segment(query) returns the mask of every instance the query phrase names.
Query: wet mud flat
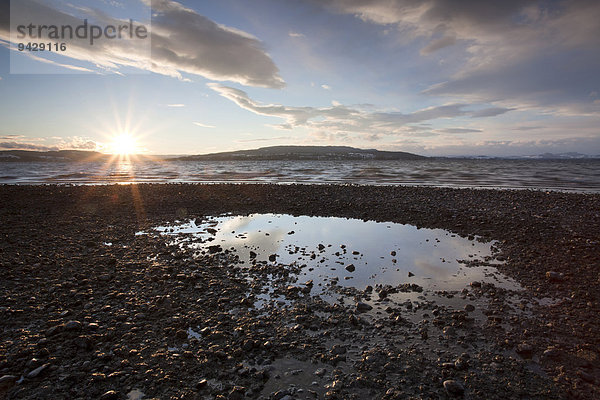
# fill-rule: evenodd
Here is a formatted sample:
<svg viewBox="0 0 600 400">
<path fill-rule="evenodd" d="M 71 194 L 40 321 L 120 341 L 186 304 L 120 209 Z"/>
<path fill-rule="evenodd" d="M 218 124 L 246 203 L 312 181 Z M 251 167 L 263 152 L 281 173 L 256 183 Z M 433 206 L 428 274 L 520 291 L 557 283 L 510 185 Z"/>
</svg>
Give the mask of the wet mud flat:
<svg viewBox="0 0 600 400">
<path fill-rule="evenodd" d="M 0 186 L 0 242 L 1 292 L 0 393 L 3 398 L 102 398 L 106 399 L 175 398 L 300 398 L 488 398 L 600 398 L 600 195 L 547 192 L 324 185 L 162 185 L 106 186 Z M 399 261 L 403 248 L 387 250 L 379 256 L 388 271 L 372 284 L 360 279 L 364 250 L 359 244 L 341 243 L 320 238 L 317 244 L 265 252 L 217 243 L 219 226 L 210 223 L 225 214 L 243 217 L 259 214 L 348 218 L 447 231 L 450 236 L 479 243 L 493 243 L 489 253 L 461 260 L 459 276 L 484 267 L 482 279 L 458 281 L 450 288 L 429 287 L 417 267 Z M 205 233 L 192 247 L 165 234 L 156 227 L 176 227 L 193 220 Z M 316 262 L 330 271 L 321 281 Z M 290 244 L 301 234 L 285 230 Z M 244 240 L 250 235 L 242 229 L 235 236 Z M 305 257 L 297 262 L 285 259 L 285 255 Z M 364 244 L 382 237 L 364 235 Z"/>
</svg>

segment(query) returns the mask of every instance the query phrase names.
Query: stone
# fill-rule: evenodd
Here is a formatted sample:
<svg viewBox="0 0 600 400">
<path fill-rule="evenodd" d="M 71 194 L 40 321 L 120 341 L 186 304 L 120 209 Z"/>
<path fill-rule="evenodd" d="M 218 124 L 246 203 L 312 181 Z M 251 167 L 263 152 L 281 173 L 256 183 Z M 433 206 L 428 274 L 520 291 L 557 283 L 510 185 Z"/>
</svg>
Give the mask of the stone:
<svg viewBox="0 0 600 400">
<path fill-rule="evenodd" d="M 471 312 L 475 310 L 475 307 L 471 304 L 466 304 L 468 305 L 465 305 L 464 309 L 466 310 L 464 311 Z"/>
<path fill-rule="evenodd" d="M 245 396 L 246 388 L 241 386 L 234 386 L 230 392 L 228 398 L 230 400 L 242 400 Z"/>
<path fill-rule="evenodd" d="M 33 379 L 41 375 L 50 365 L 51 364 L 47 363 L 35 369 L 28 373 L 26 377 L 29 379 Z"/>
<path fill-rule="evenodd" d="M 557 271 L 547 271 L 546 274 L 546 278 L 551 282 L 560 282 L 564 280 L 564 274 L 556 272 Z"/>
<path fill-rule="evenodd" d="M 348 264 L 345 268 L 346 270 L 350 272 L 354 272 L 355 271 L 355 267 L 354 264 Z"/>
<path fill-rule="evenodd" d="M 413 277 L 414 275 L 415 274 L 409 271 L 408 273 L 408 277 Z"/>
<path fill-rule="evenodd" d="M 531 358 L 533 354 L 533 348 L 530 344 L 526 343 L 522 343 L 517 346 L 516 352 L 522 357 L 525 358 Z"/>
<path fill-rule="evenodd" d="M 459 382 L 455 380 L 450 379 L 443 382 L 443 386 L 445 390 L 449 395 L 454 396 L 462 396 L 464 393 L 464 389 L 463 385 Z"/>
<path fill-rule="evenodd" d="M 0 391 L 9 389 L 10 388 L 15 385 L 18 379 L 18 377 L 13 375 L 5 375 L 1 377 L 0 378 Z"/>
<path fill-rule="evenodd" d="M 356 305 L 356 311 L 359 312 L 365 312 L 369 311 L 373 309 L 373 307 L 363 302 L 357 302 Z"/>
<path fill-rule="evenodd" d="M 120 398 L 119 393 L 114 390 L 109 390 L 100 396 L 100 400 L 117 400 Z"/>
<path fill-rule="evenodd" d="M 67 322 L 64 327 L 65 327 L 66 330 L 73 331 L 80 330 L 82 326 L 81 322 L 74 320 Z"/>
<path fill-rule="evenodd" d="M 277 255 L 275 254 L 271 254 L 272 255 L 269 255 L 268 259 L 270 260 L 268 261 L 274 262 L 276 261 Z"/>
</svg>

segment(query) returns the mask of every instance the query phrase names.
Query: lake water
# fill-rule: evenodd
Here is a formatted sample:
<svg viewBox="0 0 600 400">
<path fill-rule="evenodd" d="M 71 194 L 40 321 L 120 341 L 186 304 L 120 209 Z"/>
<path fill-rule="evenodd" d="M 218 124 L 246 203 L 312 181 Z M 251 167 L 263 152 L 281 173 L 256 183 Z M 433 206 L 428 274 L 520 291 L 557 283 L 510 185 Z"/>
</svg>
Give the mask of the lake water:
<svg viewBox="0 0 600 400">
<path fill-rule="evenodd" d="M 24 163 L 0 162 L 0 184 L 100 184 L 145 182 L 160 183 L 186 182 L 203 183 L 234 182 L 279 183 L 326 183 L 388 185 L 416 185 L 446 187 L 505 188 L 522 189 L 526 188 L 589 192 L 600 192 L 600 159 L 586 160 L 477 160 L 455 159 L 430 159 L 411 161 L 201 161 L 197 162 L 183 161 L 119 161 L 110 164 L 89 162 L 81 163 L 34 162 Z"/>
</svg>

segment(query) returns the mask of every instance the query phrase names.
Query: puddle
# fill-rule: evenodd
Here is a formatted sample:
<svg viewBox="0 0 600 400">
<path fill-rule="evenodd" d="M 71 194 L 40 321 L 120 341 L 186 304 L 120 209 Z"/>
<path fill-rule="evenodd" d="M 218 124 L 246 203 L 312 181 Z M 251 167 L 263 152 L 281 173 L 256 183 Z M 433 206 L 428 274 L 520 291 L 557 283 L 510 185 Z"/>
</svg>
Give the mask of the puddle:
<svg viewBox="0 0 600 400">
<path fill-rule="evenodd" d="M 171 242 L 201 252 L 208 252 L 211 245 L 213 250 L 228 250 L 239 257 L 240 264 L 249 266 L 256 263 L 295 265 L 301 267 L 298 282 L 314 281 L 313 295 L 323 294 L 327 287 L 334 285 L 364 290 L 365 286 L 415 284 L 428 291 L 460 291 L 472 281 L 488 282 L 505 289 L 520 290 L 518 283 L 500 274 L 493 266 L 492 250 L 494 242 L 481 242 L 474 237 L 470 240 L 441 229 L 424 229 L 409 225 L 330 217 L 316 217 L 269 214 L 254 214 L 247 216 L 220 216 L 197 224 L 193 221 L 155 228 L 156 232 L 173 237 Z"/>
</svg>

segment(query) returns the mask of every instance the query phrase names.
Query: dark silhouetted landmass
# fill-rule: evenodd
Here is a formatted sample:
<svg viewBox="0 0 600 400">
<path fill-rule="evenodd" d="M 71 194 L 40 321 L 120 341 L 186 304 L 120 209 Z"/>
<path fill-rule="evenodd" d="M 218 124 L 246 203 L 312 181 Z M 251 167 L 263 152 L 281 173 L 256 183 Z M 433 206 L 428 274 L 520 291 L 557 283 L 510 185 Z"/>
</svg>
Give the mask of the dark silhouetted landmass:
<svg viewBox="0 0 600 400">
<path fill-rule="evenodd" d="M 3 151 L 0 151 L 0 161 L 11 162 L 75 162 L 98 161 L 107 160 L 112 156 L 93 151 L 71 150 L 47 151 L 12 150 L 7 150 Z"/>
<path fill-rule="evenodd" d="M 361 149 L 344 146 L 274 146 L 250 150 L 245 150 L 179 157 L 175 159 L 180 160 L 193 161 L 216 160 L 362 160 L 366 159 L 379 160 L 416 160 L 428 158 L 427 157 L 405 152 L 383 151 L 371 149 Z"/>
</svg>

